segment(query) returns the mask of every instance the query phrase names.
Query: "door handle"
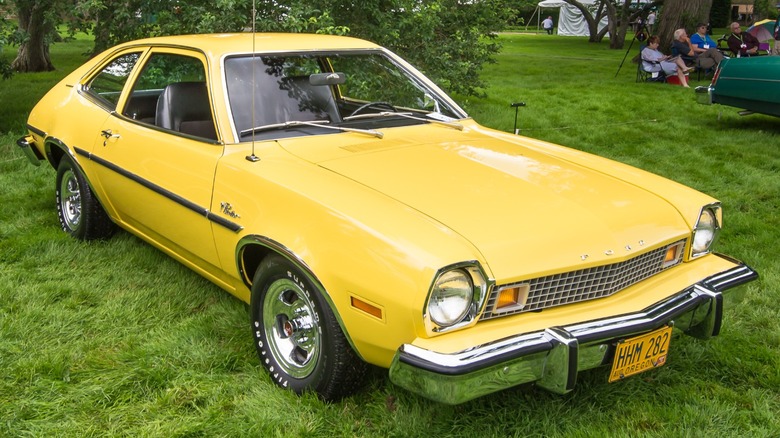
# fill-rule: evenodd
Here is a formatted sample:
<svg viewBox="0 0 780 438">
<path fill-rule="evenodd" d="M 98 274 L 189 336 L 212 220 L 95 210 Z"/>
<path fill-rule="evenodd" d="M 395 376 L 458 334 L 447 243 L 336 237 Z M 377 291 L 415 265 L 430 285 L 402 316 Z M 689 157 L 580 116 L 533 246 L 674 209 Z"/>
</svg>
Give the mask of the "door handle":
<svg viewBox="0 0 780 438">
<path fill-rule="evenodd" d="M 107 146 L 108 139 L 115 138 L 117 139 L 121 137 L 119 134 L 114 134 L 111 129 L 107 129 L 102 131 L 101 132 L 101 136 L 103 136 L 105 140 L 104 139 L 103 146 Z"/>
</svg>

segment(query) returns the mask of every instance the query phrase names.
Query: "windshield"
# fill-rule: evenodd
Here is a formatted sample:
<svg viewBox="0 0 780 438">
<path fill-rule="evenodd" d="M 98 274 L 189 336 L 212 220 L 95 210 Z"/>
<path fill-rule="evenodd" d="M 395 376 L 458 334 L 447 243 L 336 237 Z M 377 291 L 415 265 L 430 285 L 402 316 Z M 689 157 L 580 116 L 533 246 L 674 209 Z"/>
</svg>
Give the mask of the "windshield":
<svg viewBox="0 0 780 438">
<path fill-rule="evenodd" d="M 333 125 L 361 129 L 375 129 L 440 121 L 449 122 L 466 117 L 465 113 L 440 92 L 425 85 L 424 81 L 398 64 L 383 51 L 371 50 L 367 51 L 333 52 L 276 55 L 236 56 L 225 59 L 226 84 L 233 124 L 240 141 L 249 141 L 250 137 L 269 138 L 339 132 L 331 127 L 327 129 L 322 125 Z M 289 122 L 315 122 L 311 123 L 293 123 Z"/>
</svg>

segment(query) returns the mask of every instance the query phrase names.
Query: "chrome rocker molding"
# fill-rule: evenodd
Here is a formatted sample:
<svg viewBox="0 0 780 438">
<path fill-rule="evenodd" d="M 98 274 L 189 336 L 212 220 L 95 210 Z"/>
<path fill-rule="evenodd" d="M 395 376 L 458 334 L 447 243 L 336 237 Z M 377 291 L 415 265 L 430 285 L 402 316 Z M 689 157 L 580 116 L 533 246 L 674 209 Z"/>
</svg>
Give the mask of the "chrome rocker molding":
<svg viewBox="0 0 780 438">
<path fill-rule="evenodd" d="M 687 288 L 675 295 L 636 313 L 564 326 L 514 336 L 451 354 L 443 354 L 406 344 L 399 348 L 390 367 L 390 378 L 395 384 L 434 400 L 449 404 L 457 404 L 519 384 L 532 382 L 552 392 L 563 394 L 574 389 L 577 373 L 609 363 L 614 352 L 614 344 L 616 340 L 648 332 L 666 325 L 673 325 L 691 336 L 705 339 L 719 334 L 723 310 L 723 297 L 722 292 L 756 279 L 759 275 L 748 266 L 736 261 L 738 266 L 708 278 Z"/>
</svg>

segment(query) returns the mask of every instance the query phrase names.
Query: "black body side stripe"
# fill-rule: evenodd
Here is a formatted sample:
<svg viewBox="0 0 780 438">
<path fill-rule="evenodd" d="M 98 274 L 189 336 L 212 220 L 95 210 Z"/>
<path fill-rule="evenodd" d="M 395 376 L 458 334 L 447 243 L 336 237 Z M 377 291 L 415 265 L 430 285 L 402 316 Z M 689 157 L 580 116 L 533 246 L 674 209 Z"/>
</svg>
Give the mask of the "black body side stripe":
<svg viewBox="0 0 780 438">
<path fill-rule="evenodd" d="M 236 233 L 244 228 L 240 225 L 226 219 L 211 212 L 206 208 L 198 205 L 172 192 L 118 166 L 108 161 L 79 148 L 74 148 L 76 153 L 121 175 L 173 201 L 219 225 L 224 227 Z"/>
<path fill-rule="evenodd" d="M 45 137 L 46 135 L 47 134 L 43 131 L 29 124 L 26 124 L 26 128 L 30 131 L 40 136 Z"/>
</svg>

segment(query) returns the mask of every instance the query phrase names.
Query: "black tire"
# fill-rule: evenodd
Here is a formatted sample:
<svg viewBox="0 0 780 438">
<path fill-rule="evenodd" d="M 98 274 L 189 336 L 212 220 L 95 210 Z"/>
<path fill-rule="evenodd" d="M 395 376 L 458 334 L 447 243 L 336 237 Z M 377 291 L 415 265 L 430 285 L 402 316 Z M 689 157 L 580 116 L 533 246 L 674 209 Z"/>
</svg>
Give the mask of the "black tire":
<svg viewBox="0 0 780 438">
<path fill-rule="evenodd" d="M 73 237 L 84 240 L 104 239 L 109 237 L 115 232 L 115 225 L 109 218 L 102 206 L 94 195 L 83 174 L 66 154 L 61 160 L 58 166 L 55 187 L 58 216 L 62 229 Z"/>
<path fill-rule="evenodd" d="M 272 255 L 263 260 L 254 277 L 250 306 L 252 330 L 258 355 L 262 364 L 276 384 L 300 394 L 307 391 L 313 391 L 326 401 L 335 401 L 353 393 L 362 387 L 368 366 L 356 354 L 348 343 L 334 314 L 323 297 L 323 293 L 301 270 L 279 255 Z"/>
</svg>

